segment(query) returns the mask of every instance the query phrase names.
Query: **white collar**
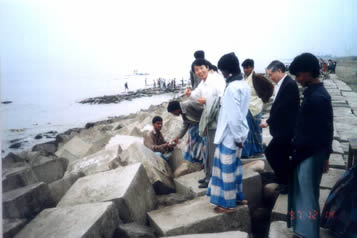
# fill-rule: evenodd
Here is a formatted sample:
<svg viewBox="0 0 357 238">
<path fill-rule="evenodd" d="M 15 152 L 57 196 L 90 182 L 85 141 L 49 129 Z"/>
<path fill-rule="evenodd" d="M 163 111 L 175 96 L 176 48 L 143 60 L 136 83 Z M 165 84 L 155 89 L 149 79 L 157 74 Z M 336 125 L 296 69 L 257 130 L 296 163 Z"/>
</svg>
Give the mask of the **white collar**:
<svg viewBox="0 0 357 238">
<path fill-rule="evenodd" d="M 284 80 L 287 76 L 287 74 L 285 74 L 283 78 L 278 82 L 277 87 L 279 87 L 279 89 Z"/>
</svg>

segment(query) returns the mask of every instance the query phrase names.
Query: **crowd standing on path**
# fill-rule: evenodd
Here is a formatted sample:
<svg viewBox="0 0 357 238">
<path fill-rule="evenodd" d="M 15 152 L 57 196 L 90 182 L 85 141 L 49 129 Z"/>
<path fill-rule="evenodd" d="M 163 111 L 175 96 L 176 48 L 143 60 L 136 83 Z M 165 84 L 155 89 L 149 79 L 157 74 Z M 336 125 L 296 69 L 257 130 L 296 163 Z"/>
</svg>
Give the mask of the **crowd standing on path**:
<svg viewBox="0 0 357 238">
<path fill-rule="evenodd" d="M 191 66 L 190 76 L 191 86 L 186 89 L 183 101 L 170 101 L 166 110 L 176 116 L 181 116 L 183 120 L 182 127 L 171 143 L 166 142 L 161 134 L 162 119 L 155 117 L 153 121 L 153 131 L 145 139 L 145 146 L 160 154 L 163 159 L 169 160 L 165 153 L 172 151 L 181 138 L 188 132 L 184 156 L 187 161 L 203 163 L 206 176 L 198 181 L 200 188 L 205 188 L 216 213 L 232 212 L 237 206 L 249 204 L 243 193 L 243 174 L 241 162 L 242 158 L 261 155 L 264 153 L 278 180 L 280 193 L 288 193 L 289 226 L 293 227 L 294 237 L 319 237 L 319 189 L 322 173 L 327 171 L 329 156 L 332 150 L 333 122 L 331 99 L 323 85 L 319 80 L 321 62 L 313 55 L 308 52 L 297 56 L 289 67 L 289 72 L 297 78 L 295 82 L 288 74 L 286 66 L 278 60 L 272 61 L 266 68 L 267 78 L 254 72 L 254 60 L 246 59 L 242 64 L 244 76 L 241 72 L 238 57 L 232 52 L 222 56 L 217 65 L 220 72 L 205 57 L 204 50 L 194 52 L 195 59 Z M 262 145 L 262 128 L 269 128 L 272 139 L 264 152 Z M 293 215 L 307 210 L 316 212 L 316 220 L 308 219 L 297 219 Z M 273 102 L 268 120 L 262 120 L 263 105 L 272 97 Z M 296 81 L 302 85 L 305 89 L 301 107 L 299 93 Z M 165 81 L 157 81 L 158 86 L 165 85 Z M 322 71 L 326 70 L 322 64 Z"/>
</svg>

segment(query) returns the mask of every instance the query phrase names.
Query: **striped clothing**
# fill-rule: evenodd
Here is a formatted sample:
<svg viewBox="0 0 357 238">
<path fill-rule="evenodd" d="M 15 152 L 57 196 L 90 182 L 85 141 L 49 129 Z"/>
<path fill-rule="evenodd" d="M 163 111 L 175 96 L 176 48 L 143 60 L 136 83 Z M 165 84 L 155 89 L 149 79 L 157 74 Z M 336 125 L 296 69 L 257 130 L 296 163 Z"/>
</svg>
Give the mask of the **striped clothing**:
<svg viewBox="0 0 357 238">
<path fill-rule="evenodd" d="M 242 183 L 243 179 L 243 175 L 241 163 L 240 159 L 237 155 L 237 150 L 233 150 L 226 147 L 222 143 L 218 145 L 217 144 L 214 159 L 212 173 L 207 192 L 207 196 L 210 196 L 210 203 L 226 208 L 233 208 L 237 206 L 237 200 L 244 200 L 243 190 Z"/>
<path fill-rule="evenodd" d="M 256 155 L 264 152 L 262 141 L 262 128 L 259 126 L 261 122 L 262 113 L 261 112 L 257 114 L 257 115 L 253 117 L 252 113 L 248 110 L 247 120 L 249 128 L 249 132 L 246 140 L 245 140 L 243 149 L 242 154 L 243 157 L 248 157 Z"/>
<path fill-rule="evenodd" d="M 186 144 L 184 156 L 184 159 L 191 162 L 196 162 L 203 163 L 204 159 L 205 161 L 206 151 L 205 139 L 199 136 L 199 128 L 198 124 L 194 124 L 189 127 L 188 132 L 188 138 Z"/>
</svg>

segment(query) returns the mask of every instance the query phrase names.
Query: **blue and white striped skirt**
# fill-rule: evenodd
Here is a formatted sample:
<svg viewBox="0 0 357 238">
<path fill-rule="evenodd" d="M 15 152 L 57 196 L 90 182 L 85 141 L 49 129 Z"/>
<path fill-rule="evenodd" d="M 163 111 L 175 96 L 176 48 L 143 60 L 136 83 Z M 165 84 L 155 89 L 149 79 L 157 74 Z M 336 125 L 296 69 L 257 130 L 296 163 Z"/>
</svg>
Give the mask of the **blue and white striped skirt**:
<svg viewBox="0 0 357 238">
<path fill-rule="evenodd" d="M 216 147 L 213 165 L 212 174 L 209 184 L 207 192 L 207 196 L 210 196 L 210 203 L 226 208 L 233 208 L 237 206 L 237 200 L 241 201 L 244 200 L 243 189 L 243 174 L 242 167 L 240 159 L 237 155 L 237 150 L 233 150 L 226 147 L 222 144 L 217 145 Z"/>
<path fill-rule="evenodd" d="M 192 125 L 188 130 L 188 138 L 186 144 L 184 156 L 184 159 L 193 163 L 193 162 L 197 162 L 202 163 L 205 159 L 206 155 L 206 151 L 205 138 L 199 136 L 199 126 L 197 125 Z"/>
<path fill-rule="evenodd" d="M 264 152 L 262 141 L 262 128 L 259 126 L 261 122 L 262 113 L 261 112 L 254 117 L 252 115 L 250 111 L 248 111 L 247 118 L 247 120 L 249 128 L 249 132 L 247 138 L 244 143 L 243 151 L 242 152 L 242 156 L 247 157 L 253 156 Z"/>
</svg>

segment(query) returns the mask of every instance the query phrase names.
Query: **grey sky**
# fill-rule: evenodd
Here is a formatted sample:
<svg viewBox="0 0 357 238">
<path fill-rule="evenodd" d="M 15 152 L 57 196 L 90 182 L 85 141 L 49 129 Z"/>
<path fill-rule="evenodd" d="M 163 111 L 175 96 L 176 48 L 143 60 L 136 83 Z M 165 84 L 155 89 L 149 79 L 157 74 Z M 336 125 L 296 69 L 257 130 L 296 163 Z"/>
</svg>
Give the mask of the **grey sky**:
<svg viewBox="0 0 357 238">
<path fill-rule="evenodd" d="M 0 48 L 2 78 L 6 80 L 21 75 L 25 72 L 38 72 L 46 68 L 47 73 L 65 77 L 72 72 L 79 72 L 84 75 L 99 74 L 105 77 L 113 77 L 118 74 L 126 74 L 135 69 L 171 76 L 179 76 L 187 74 L 193 59 L 193 51 L 200 49 L 205 50 L 207 59 L 216 64 L 220 56 L 233 50 L 242 62 L 247 57 L 255 59 L 257 69 L 263 69 L 271 61 L 278 58 L 292 58 L 298 54 L 307 51 L 317 54 L 330 54 L 338 56 L 357 55 L 357 15 L 352 11 L 357 9 L 357 0 L 305 0 L 291 1 L 281 0 L 259 1 L 255 0 L 243 1 L 174 0 L 86 1 L 66 1 L 62 0 L 40 1 L 0 0 L 0 33 L 1 37 Z"/>
</svg>

